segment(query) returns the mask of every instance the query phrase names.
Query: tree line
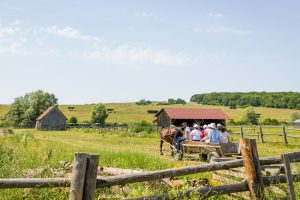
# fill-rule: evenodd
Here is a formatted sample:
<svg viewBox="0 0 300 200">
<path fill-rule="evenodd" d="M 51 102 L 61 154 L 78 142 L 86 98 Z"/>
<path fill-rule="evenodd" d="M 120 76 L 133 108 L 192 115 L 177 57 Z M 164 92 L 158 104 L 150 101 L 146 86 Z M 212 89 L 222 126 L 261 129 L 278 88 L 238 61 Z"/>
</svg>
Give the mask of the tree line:
<svg viewBox="0 0 300 200">
<path fill-rule="evenodd" d="M 260 107 L 283 108 L 295 109 L 300 110 L 300 93 L 296 92 L 248 92 L 244 93 L 240 92 L 213 92 L 215 93 L 210 93 L 196 94 L 191 97 L 190 102 L 196 102 L 200 104 L 216 105 L 220 105 L 233 107 L 247 107 L 251 106 L 256 107 Z"/>
</svg>

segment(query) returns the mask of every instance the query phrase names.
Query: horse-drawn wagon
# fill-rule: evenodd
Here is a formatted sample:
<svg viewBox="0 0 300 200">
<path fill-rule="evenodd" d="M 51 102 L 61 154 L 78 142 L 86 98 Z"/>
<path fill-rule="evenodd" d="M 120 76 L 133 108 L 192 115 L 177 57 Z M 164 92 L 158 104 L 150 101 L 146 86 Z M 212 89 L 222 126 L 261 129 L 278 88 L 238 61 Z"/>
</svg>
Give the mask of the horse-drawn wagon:
<svg viewBox="0 0 300 200">
<path fill-rule="evenodd" d="M 237 143 L 232 143 L 232 142 L 221 144 L 210 144 L 201 142 L 191 141 L 186 141 L 181 144 L 181 150 L 179 151 L 174 152 L 174 157 L 176 160 L 180 160 L 185 156 L 193 154 L 198 154 L 200 159 L 209 161 L 210 163 L 214 158 L 227 157 L 229 158 L 234 156 L 238 156 L 240 155 L 240 151 L 239 144 Z"/>
</svg>

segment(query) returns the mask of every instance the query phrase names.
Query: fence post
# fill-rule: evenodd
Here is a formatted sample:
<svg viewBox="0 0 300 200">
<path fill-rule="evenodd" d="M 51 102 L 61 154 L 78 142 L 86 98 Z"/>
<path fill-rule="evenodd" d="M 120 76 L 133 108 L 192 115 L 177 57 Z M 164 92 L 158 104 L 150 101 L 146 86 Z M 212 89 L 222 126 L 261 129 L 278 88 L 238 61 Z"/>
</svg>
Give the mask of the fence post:
<svg viewBox="0 0 300 200">
<path fill-rule="evenodd" d="M 242 125 L 240 128 L 240 134 L 241 138 L 244 138 L 243 127 Z"/>
<path fill-rule="evenodd" d="M 264 140 L 262 128 L 260 125 L 260 134 L 261 142 L 264 143 Z"/>
<path fill-rule="evenodd" d="M 290 164 L 290 159 L 288 154 L 284 154 L 283 156 L 282 154 L 282 160 L 284 164 L 285 172 L 288 185 L 289 190 L 290 200 L 294 200 L 296 199 L 295 194 L 293 182 L 291 171 Z"/>
<path fill-rule="evenodd" d="M 240 139 L 240 146 L 244 164 L 246 173 L 247 181 L 251 196 L 252 199 L 256 200 L 265 199 L 265 197 L 263 183 L 260 166 L 258 154 L 257 150 L 256 141 L 255 139 Z"/>
<path fill-rule="evenodd" d="M 84 153 L 75 153 L 74 157 L 74 161 L 72 173 L 70 190 L 69 199 L 72 200 L 90 200 L 94 199 L 94 195 L 96 187 L 97 173 L 99 155 L 92 155 Z"/>
<path fill-rule="evenodd" d="M 85 180 L 83 194 L 83 200 L 93 200 L 94 198 L 95 191 L 96 187 L 97 175 L 98 164 L 99 156 L 98 154 L 90 154 L 88 155 L 87 156 L 86 171 L 85 176 Z"/>
<path fill-rule="evenodd" d="M 283 134 L 284 144 L 288 144 L 286 132 L 285 126 L 282 127 Z"/>
<path fill-rule="evenodd" d="M 84 153 L 75 153 L 74 157 L 74 161 L 72 173 L 70 190 L 69 199 L 72 200 L 82 200 L 83 194 L 84 185 L 86 168 L 87 159 L 87 155 Z"/>
</svg>

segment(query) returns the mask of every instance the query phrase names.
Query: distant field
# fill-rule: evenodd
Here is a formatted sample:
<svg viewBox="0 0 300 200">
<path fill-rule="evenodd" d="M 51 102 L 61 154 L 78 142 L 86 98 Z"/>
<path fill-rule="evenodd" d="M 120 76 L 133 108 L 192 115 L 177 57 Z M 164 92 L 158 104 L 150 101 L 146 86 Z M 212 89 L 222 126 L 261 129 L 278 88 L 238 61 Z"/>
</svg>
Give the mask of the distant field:
<svg viewBox="0 0 300 200">
<path fill-rule="evenodd" d="M 169 105 L 165 106 L 153 104 L 144 106 L 140 106 L 133 103 L 106 103 L 106 108 L 114 109 L 113 113 L 109 113 L 109 118 L 108 116 L 107 122 L 116 122 L 131 123 L 138 122 L 144 120 L 150 122 L 154 121 L 154 116 L 151 114 L 147 114 L 147 110 L 159 110 L 165 107 L 200 108 L 218 108 L 222 109 L 225 113 L 235 120 L 241 119 L 243 115 L 245 110 L 244 108 L 230 109 L 228 107 L 220 106 L 215 106 L 203 105 L 195 103 L 189 103 L 185 105 Z M 92 105 L 62 105 L 59 107 L 67 117 L 75 116 L 80 122 L 85 121 L 90 119 L 90 116 Z M 291 113 L 296 112 L 300 112 L 295 110 L 289 109 L 280 109 L 270 108 L 258 107 L 254 109 L 257 113 L 261 114 L 261 119 L 268 118 L 275 118 L 278 120 L 284 120 L 289 121 Z M 4 116 L 8 109 L 8 105 L 0 105 L 0 116 Z M 69 111 L 68 106 L 75 106 L 75 111 Z"/>
</svg>

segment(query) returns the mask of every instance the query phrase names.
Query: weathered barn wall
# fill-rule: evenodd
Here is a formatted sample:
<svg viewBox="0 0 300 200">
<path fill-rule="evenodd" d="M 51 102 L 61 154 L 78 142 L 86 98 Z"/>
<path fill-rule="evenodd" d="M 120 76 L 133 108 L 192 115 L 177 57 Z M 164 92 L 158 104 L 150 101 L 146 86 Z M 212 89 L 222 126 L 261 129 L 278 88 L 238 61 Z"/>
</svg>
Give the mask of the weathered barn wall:
<svg viewBox="0 0 300 200">
<path fill-rule="evenodd" d="M 37 121 L 37 129 L 42 130 L 65 130 L 66 128 L 66 119 L 64 115 L 57 109 L 52 109 L 51 111 L 44 116 L 41 120 Z"/>
</svg>

